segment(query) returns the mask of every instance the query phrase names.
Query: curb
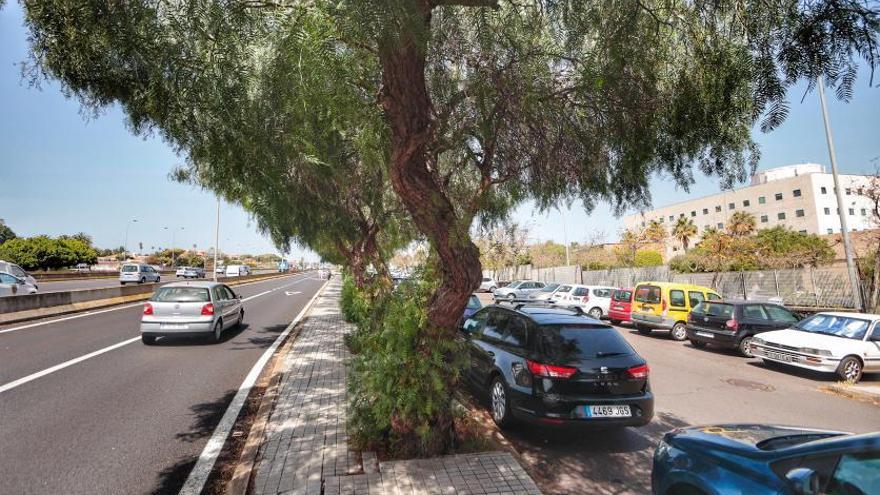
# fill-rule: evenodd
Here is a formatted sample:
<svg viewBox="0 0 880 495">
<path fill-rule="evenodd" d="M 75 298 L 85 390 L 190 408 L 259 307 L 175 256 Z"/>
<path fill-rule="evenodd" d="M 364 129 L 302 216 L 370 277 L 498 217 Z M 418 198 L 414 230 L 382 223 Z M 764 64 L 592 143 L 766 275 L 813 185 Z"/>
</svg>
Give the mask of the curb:
<svg viewBox="0 0 880 495">
<path fill-rule="evenodd" d="M 869 403 L 874 405 L 880 407 L 880 394 L 864 391 L 855 386 L 843 383 L 837 383 L 819 388 L 820 390 L 847 398 Z"/>
</svg>

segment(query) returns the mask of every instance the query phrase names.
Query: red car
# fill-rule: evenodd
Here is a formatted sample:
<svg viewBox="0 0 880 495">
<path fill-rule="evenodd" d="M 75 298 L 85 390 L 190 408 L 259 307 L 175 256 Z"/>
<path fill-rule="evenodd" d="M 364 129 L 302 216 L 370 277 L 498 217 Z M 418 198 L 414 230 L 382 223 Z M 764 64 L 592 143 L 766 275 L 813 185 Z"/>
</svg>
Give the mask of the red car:
<svg viewBox="0 0 880 495">
<path fill-rule="evenodd" d="M 616 325 L 622 322 L 631 323 L 631 306 L 634 292 L 631 287 L 626 289 L 616 289 L 612 295 L 608 316 L 611 323 Z"/>
</svg>

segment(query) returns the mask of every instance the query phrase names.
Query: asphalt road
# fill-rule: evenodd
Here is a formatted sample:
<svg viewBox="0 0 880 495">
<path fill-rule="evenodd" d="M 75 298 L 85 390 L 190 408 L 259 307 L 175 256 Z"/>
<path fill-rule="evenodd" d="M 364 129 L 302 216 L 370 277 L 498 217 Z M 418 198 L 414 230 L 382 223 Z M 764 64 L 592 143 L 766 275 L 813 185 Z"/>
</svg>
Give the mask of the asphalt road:
<svg viewBox="0 0 880 495">
<path fill-rule="evenodd" d="M 540 479 L 539 484 L 546 495 L 580 493 L 617 495 L 650 493 L 650 472 L 654 450 L 664 433 L 677 427 L 724 423 L 772 423 L 857 432 L 880 431 L 880 407 L 824 392 L 820 388 L 836 382 L 833 377 L 820 374 L 765 367 L 760 360 L 743 358 L 732 352 L 709 348 L 698 350 L 689 344 L 673 341 L 660 331 L 644 337 L 622 324 L 617 329 L 649 363 L 651 384 L 655 395 L 655 419 L 645 428 L 629 428 L 618 431 L 557 431 L 538 428 L 522 427 L 506 432 L 505 436 L 523 456 L 529 470 Z M 864 379 L 880 383 L 880 375 L 865 375 Z"/>
<path fill-rule="evenodd" d="M 140 304 L 9 332 L 10 326 L 0 329 L 0 493 L 99 493 L 116 494 L 139 493 L 177 493 L 234 394 L 252 366 L 324 283 L 312 274 L 299 274 L 232 288 L 249 300 L 245 301 L 245 326 L 238 330 L 227 330 L 222 343 L 213 346 L 197 339 L 178 339 L 147 348 L 138 339 Z M 9 383 L 128 340 L 134 341 L 4 391 Z"/>
<path fill-rule="evenodd" d="M 49 281 L 37 281 L 39 293 L 66 291 L 82 289 L 90 289 L 112 287 L 116 287 L 120 285 L 118 278 L 118 274 L 108 278 L 84 279 Z M 161 277 L 161 283 L 183 280 L 182 278 L 178 279 L 172 274 L 167 275 L 163 274 Z M 252 272 L 255 274 L 272 272 L 270 270 L 260 270 Z M 206 279 L 211 279 L 212 275 L 206 272 Z"/>
</svg>

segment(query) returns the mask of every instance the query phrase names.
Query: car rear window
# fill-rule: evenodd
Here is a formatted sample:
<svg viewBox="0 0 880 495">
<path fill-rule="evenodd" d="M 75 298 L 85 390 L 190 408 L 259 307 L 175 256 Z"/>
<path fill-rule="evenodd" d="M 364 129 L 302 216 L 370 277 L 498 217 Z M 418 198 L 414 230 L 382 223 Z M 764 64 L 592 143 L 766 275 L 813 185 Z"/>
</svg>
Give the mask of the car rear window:
<svg viewBox="0 0 880 495">
<path fill-rule="evenodd" d="M 121 270 L 123 272 L 137 272 L 139 267 L 137 266 L 139 265 L 124 265 Z"/>
<path fill-rule="evenodd" d="M 658 286 L 653 286 L 647 285 L 637 287 L 635 295 L 635 301 L 644 303 L 657 304 L 661 302 L 661 288 Z"/>
<path fill-rule="evenodd" d="M 631 301 L 632 297 L 632 291 L 626 290 L 616 290 L 613 295 L 613 300 L 620 302 L 627 302 Z"/>
<path fill-rule="evenodd" d="M 157 290 L 157 291 L 151 300 L 155 302 L 209 302 L 210 298 L 208 290 L 204 288 L 186 287 L 164 287 Z"/>
<path fill-rule="evenodd" d="M 627 355 L 635 353 L 628 343 L 613 329 L 605 326 L 577 325 L 546 325 L 540 327 L 539 334 L 540 347 L 543 354 L 553 362 L 565 363 L 582 359 L 591 359 L 608 355 Z"/>
<path fill-rule="evenodd" d="M 468 300 L 467 307 L 467 309 L 480 309 L 482 306 L 477 296 L 471 295 Z"/>
<path fill-rule="evenodd" d="M 726 303 L 708 302 L 704 302 L 697 305 L 692 311 L 694 314 L 717 317 L 732 318 L 734 310 L 734 306 Z"/>
</svg>

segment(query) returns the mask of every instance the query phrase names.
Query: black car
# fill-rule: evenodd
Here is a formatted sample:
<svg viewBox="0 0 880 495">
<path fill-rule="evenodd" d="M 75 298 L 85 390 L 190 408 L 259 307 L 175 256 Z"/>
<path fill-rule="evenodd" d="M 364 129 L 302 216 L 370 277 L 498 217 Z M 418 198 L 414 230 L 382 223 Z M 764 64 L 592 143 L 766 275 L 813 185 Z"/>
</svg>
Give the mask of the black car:
<svg viewBox="0 0 880 495">
<path fill-rule="evenodd" d="M 708 344 L 738 350 L 744 357 L 752 357 L 750 346 L 751 338 L 758 333 L 788 328 L 799 321 L 799 317 L 781 305 L 766 302 L 725 300 L 719 301 L 703 302 L 694 307 L 688 317 L 686 328 L 686 335 L 694 347 L 703 348 Z"/>
<path fill-rule="evenodd" d="M 654 401 L 648 378 L 649 370 L 646 362 L 613 327 L 591 318 L 577 310 L 530 305 L 504 306 L 492 305 L 481 309 L 465 322 L 462 329 L 468 344 L 470 364 L 465 377 L 480 393 L 488 394 L 493 419 L 500 427 L 506 427 L 518 420 L 545 425 L 571 425 L 605 427 L 643 426 L 653 418 Z"/>
</svg>

